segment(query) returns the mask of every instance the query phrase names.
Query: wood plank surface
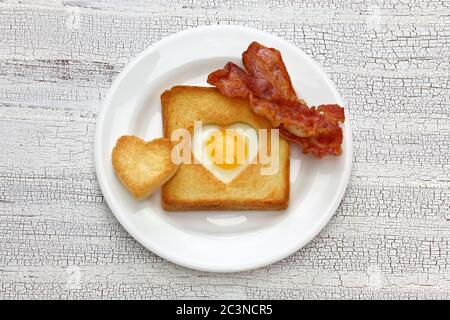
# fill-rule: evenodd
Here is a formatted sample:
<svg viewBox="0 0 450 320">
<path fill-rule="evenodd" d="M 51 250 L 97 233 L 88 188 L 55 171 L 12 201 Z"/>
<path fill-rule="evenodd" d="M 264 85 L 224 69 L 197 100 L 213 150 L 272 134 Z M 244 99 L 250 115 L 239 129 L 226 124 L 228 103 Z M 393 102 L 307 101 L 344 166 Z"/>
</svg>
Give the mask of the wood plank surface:
<svg viewBox="0 0 450 320">
<path fill-rule="evenodd" d="M 134 298 L 141 299 L 180 298 L 318 298 L 383 299 L 450 298 L 450 3 L 446 1 L 334 1 L 241 0 L 99 1 L 0 1 L 0 299 L 23 298 Z M 179 267 L 158 257 L 133 240 L 114 218 L 103 198 L 95 174 L 93 158 L 93 144 L 96 120 L 101 104 L 113 80 L 130 60 L 148 46 L 167 35 L 192 27 L 211 24 L 236 24 L 250 26 L 276 34 L 292 42 L 320 63 L 335 83 L 344 100 L 352 122 L 354 149 L 354 167 L 347 192 L 337 212 L 325 229 L 308 245 L 288 258 L 262 269 L 229 275 L 198 272 Z"/>
</svg>

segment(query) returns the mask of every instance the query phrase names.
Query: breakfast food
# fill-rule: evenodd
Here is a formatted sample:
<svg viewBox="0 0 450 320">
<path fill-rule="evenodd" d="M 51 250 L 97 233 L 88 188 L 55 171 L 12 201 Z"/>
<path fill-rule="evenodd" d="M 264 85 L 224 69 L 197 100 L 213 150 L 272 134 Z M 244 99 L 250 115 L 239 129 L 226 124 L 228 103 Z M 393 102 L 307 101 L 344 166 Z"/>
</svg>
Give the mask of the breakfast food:
<svg viewBox="0 0 450 320">
<path fill-rule="evenodd" d="M 338 156 L 342 154 L 343 131 L 339 125 L 345 121 L 344 109 L 336 104 L 326 104 L 311 108 L 297 96 L 280 52 L 273 48 L 268 48 L 253 41 L 242 55 L 244 69 L 229 61 L 223 68 L 210 73 L 206 82 L 216 87 L 175 86 L 161 95 L 163 129 L 165 137 L 148 142 L 133 136 L 123 136 L 117 142 L 112 154 L 113 168 L 122 183 L 137 199 L 145 198 L 158 187 L 162 185 L 161 202 L 163 208 L 170 211 L 197 210 L 280 210 L 288 207 L 290 190 L 289 173 L 290 162 L 288 141 L 300 144 L 304 153 L 319 158 L 329 155 Z"/>
<path fill-rule="evenodd" d="M 154 190 L 163 184 L 174 175 L 178 168 L 178 165 L 174 164 L 171 159 L 171 155 L 172 145 L 171 141 L 164 138 L 157 139 L 147 142 L 135 136 L 122 136 L 117 141 L 112 153 L 112 162 L 114 170 L 116 174 L 122 183 L 135 198 L 139 199 L 143 199 L 150 195 Z"/>
<path fill-rule="evenodd" d="M 271 125 L 269 121 L 263 117 L 257 115 L 251 110 L 247 99 L 225 97 L 216 88 L 181 86 L 176 86 L 161 95 L 164 137 L 170 139 L 174 131 L 181 128 L 191 132 L 193 137 L 192 157 L 193 163 L 189 164 L 182 163 L 176 175 L 162 187 L 162 206 L 167 210 L 222 210 L 251 209 L 274 210 L 287 208 L 289 199 L 289 145 L 284 139 L 273 136 L 279 143 L 278 153 L 279 165 L 278 169 L 274 174 L 266 175 L 262 174 L 261 170 L 265 165 L 258 161 L 256 154 L 261 139 L 257 136 L 259 129 L 267 129 L 269 133 L 267 141 L 272 142 Z M 212 159 L 221 151 L 220 145 L 225 150 L 231 141 L 246 143 L 243 154 L 246 159 L 245 163 L 240 163 L 236 160 L 239 156 L 236 151 L 229 154 L 232 160 L 225 163 L 216 162 Z M 198 120 L 202 120 L 202 133 L 196 135 L 194 123 Z M 202 158 L 198 156 L 200 148 L 204 150 L 208 156 Z M 268 143 L 269 152 L 273 146 Z"/>
<path fill-rule="evenodd" d="M 285 65 L 279 51 L 273 48 L 268 48 L 256 42 L 252 42 L 242 56 L 245 70 L 231 62 L 227 63 L 224 68 L 211 73 L 208 77 L 208 83 L 217 87 L 222 94 L 228 97 L 239 97 L 248 99 L 252 110 L 257 114 L 266 117 L 274 127 L 278 127 L 285 138 L 302 146 L 303 152 L 311 154 L 317 158 L 321 158 L 327 155 L 340 155 L 342 151 L 343 134 L 339 124 L 345 121 L 344 109 L 336 104 L 321 105 L 317 107 L 308 107 L 305 102 L 297 97 Z"/>
<path fill-rule="evenodd" d="M 248 124 L 240 123 L 236 123 L 225 128 L 212 124 L 203 126 L 202 130 L 194 131 L 192 145 L 192 154 L 198 161 L 216 177 L 224 183 L 228 183 L 234 179 L 237 175 L 245 169 L 245 160 L 251 161 L 258 155 L 258 137 L 255 129 Z M 225 162 L 227 153 L 230 157 L 229 162 Z M 201 155 L 204 150 L 207 156 Z M 239 145 L 244 146 L 239 149 Z M 239 150 L 243 151 L 239 155 Z"/>
</svg>

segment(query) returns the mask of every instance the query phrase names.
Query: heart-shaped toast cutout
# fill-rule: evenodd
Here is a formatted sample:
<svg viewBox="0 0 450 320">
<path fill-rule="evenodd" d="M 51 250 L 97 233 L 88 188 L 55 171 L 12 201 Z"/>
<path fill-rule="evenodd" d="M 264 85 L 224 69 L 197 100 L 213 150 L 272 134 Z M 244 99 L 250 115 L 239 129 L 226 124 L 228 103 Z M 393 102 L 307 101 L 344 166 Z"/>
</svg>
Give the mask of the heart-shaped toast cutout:
<svg viewBox="0 0 450 320">
<path fill-rule="evenodd" d="M 248 124 L 240 123 L 236 123 L 232 125 L 224 128 L 213 124 L 202 126 L 201 130 L 195 130 L 193 140 L 192 151 L 195 158 L 199 162 L 218 179 L 225 183 L 229 183 L 241 173 L 255 158 L 258 152 L 258 136 L 256 130 Z"/>
<path fill-rule="evenodd" d="M 172 162 L 171 157 L 172 143 L 164 137 L 147 142 L 135 136 L 123 136 L 118 139 L 112 153 L 112 162 L 114 170 L 116 174 L 122 183 L 133 196 L 138 199 L 143 199 L 150 195 L 155 189 L 163 184 L 171 178 L 177 170 L 178 166 Z"/>
</svg>

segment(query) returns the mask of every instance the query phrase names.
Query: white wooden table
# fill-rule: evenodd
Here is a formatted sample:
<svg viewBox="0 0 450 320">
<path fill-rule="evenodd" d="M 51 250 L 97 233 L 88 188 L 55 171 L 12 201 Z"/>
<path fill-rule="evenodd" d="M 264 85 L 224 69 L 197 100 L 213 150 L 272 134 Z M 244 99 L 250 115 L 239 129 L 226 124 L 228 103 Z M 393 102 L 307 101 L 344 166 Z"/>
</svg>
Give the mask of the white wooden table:
<svg viewBox="0 0 450 320">
<path fill-rule="evenodd" d="M 446 0 L 412 1 L 353 1 L 223 0 L 83 1 L 6 1 L 0 4 L 0 298 L 372 298 L 450 298 L 450 2 Z M 346 195 L 331 222 L 310 244 L 285 260 L 263 269 L 235 274 L 211 274 L 189 270 L 170 263 L 149 252 L 130 237 L 114 218 L 104 200 L 95 176 L 93 158 L 93 143 L 96 119 L 105 95 L 113 80 L 130 59 L 157 40 L 183 29 L 206 24 L 241 24 L 268 31 L 291 41 L 319 62 L 334 81 L 346 102 L 354 133 L 354 169 Z"/>
</svg>

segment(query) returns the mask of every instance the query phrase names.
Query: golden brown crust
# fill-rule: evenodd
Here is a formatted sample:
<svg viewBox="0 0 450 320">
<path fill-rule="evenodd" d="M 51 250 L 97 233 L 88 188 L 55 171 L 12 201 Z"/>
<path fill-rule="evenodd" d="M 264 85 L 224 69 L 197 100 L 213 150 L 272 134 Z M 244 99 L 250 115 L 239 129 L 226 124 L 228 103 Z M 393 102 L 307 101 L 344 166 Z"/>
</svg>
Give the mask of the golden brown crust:
<svg viewBox="0 0 450 320">
<path fill-rule="evenodd" d="M 226 184 L 219 180 L 200 164 L 181 164 L 176 175 L 162 187 L 161 202 L 164 209 L 171 211 L 196 210 L 279 210 L 286 209 L 289 201 L 289 145 L 284 139 L 280 138 L 280 168 L 277 174 L 269 176 L 265 176 L 260 173 L 261 164 L 250 164 L 233 180 Z M 173 130 L 180 128 L 191 130 L 195 120 L 202 120 L 203 124 L 214 124 L 225 127 L 238 122 L 246 123 L 257 129 L 270 129 L 271 125 L 266 119 L 257 115 L 252 112 L 246 99 L 226 97 L 220 94 L 216 88 L 206 87 L 176 86 L 161 95 L 164 138 L 170 139 Z"/>
<path fill-rule="evenodd" d="M 117 141 L 112 153 L 112 164 L 115 172 L 121 182 L 134 197 L 138 199 L 143 199 L 147 197 L 158 187 L 162 185 L 170 179 L 178 169 L 178 165 L 174 164 L 171 159 L 172 142 L 164 137 L 147 142 L 135 136 L 122 136 Z"/>
</svg>

